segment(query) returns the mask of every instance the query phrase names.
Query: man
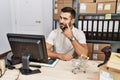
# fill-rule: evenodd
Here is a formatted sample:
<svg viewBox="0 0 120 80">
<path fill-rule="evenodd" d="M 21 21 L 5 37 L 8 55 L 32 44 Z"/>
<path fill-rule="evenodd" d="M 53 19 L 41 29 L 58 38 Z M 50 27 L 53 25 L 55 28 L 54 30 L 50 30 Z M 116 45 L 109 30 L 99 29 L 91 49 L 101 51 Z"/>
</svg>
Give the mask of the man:
<svg viewBox="0 0 120 80">
<path fill-rule="evenodd" d="M 57 58 L 62 60 L 67 61 L 71 60 L 73 58 L 73 54 L 77 54 L 78 56 L 83 55 L 87 56 L 88 50 L 87 51 L 86 39 L 84 33 L 80 30 L 78 30 L 78 29 L 74 27 L 75 20 L 75 16 L 76 14 L 74 9 L 70 7 L 63 7 L 65 8 L 61 9 L 60 20 L 60 28 L 57 29 L 52 31 L 49 35 L 46 41 L 46 45 L 48 54 L 49 57 L 53 58 Z"/>
</svg>

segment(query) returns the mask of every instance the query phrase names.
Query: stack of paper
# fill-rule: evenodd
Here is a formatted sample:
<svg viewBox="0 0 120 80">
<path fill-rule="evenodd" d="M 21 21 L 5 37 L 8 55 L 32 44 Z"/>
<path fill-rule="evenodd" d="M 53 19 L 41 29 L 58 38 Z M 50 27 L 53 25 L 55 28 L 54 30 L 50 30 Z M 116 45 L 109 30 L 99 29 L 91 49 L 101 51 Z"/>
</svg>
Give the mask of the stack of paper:
<svg viewBox="0 0 120 80">
<path fill-rule="evenodd" d="M 109 60 L 107 64 L 107 68 L 108 67 L 120 70 L 120 53 L 113 53 L 112 51 L 112 53 Z"/>
<path fill-rule="evenodd" d="M 54 61 L 46 63 L 42 63 L 34 62 L 30 62 L 30 64 L 28 65 L 35 66 L 41 66 L 54 67 L 56 65 L 59 60 L 60 59 L 55 59 Z"/>
</svg>

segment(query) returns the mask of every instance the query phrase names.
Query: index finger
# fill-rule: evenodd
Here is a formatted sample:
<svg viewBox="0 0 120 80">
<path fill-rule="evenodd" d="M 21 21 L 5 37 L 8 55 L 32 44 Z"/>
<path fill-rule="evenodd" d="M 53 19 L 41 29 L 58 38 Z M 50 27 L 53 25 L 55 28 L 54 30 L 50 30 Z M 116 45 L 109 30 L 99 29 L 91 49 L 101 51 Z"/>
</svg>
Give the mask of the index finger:
<svg viewBox="0 0 120 80">
<path fill-rule="evenodd" d="M 67 26 L 70 30 L 70 27 L 67 23 Z"/>
</svg>

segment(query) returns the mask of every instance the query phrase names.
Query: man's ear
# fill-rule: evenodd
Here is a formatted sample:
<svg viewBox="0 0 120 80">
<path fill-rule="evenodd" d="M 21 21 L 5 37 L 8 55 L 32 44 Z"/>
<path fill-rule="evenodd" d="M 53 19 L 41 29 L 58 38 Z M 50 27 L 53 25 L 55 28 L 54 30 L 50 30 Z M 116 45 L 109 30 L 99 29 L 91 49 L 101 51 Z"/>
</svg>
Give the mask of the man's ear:
<svg viewBox="0 0 120 80">
<path fill-rule="evenodd" d="M 75 19 L 73 18 L 71 22 L 73 25 L 75 23 Z"/>
</svg>

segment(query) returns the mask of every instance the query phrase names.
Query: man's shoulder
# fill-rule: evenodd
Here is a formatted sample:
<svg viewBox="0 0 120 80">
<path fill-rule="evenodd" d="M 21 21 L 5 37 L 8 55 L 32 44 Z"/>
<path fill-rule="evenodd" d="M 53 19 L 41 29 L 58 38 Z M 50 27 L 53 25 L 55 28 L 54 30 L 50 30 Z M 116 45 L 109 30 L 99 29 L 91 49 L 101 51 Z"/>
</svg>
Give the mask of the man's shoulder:
<svg viewBox="0 0 120 80">
<path fill-rule="evenodd" d="M 74 30 L 73 28 L 74 32 L 84 32 L 82 30 L 75 27 L 74 26 Z"/>
<path fill-rule="evenodd" d="M 59 28 L 55 29 L 51 32 L 57 33 L 62 31 L 61 30 L 60 28 Z"/>
</svg>

